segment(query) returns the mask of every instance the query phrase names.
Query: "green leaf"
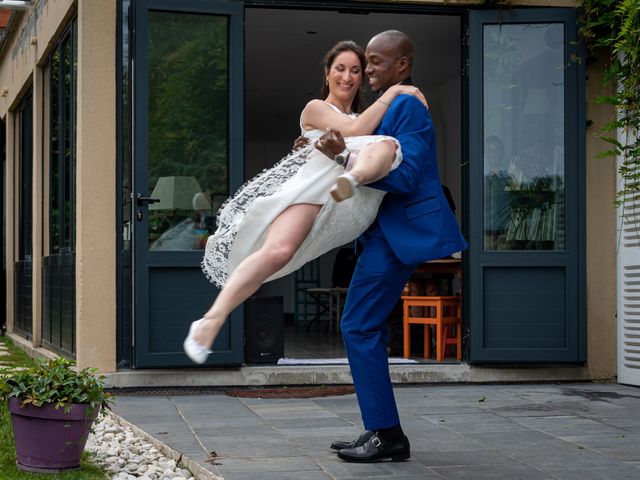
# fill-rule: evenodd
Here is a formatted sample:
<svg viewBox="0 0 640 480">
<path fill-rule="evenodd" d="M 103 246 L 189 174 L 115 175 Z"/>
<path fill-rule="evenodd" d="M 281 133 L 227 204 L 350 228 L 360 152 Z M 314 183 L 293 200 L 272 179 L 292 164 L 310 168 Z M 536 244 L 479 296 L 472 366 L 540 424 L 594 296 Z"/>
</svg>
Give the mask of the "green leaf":
<svg viewBox="0 0 640 480">
<path fill-rule="evenodd" d="M 640 37 L 640 0 L 583 0 L 579 32 L 581 41 L 586 48 L 588 57 L 594 57 L 597 52 L 606 49 L 608 60 L 603 73 L 603 82 L 615 88 L 615 94 L 597 97 L 596 102 L 600 104 L 608 104 L 615 108 L 616 118 L 602 127 L 602 139 L 615 147 L 599 153 L 600 158 L 619 156 L 624 159 L 624 165 L 620 167 L 619 173 L 625 186 L 618 194 L 619 198 L 629 192 L 638 190 L 637 183 L 640 170 L 640 146 L 638 142 L 640 127 Z M 617 132 L 630 132 L 623 144 Z M 616 202 L 619 206 L 625 199 Z"/>
<path fill-rule="evenodd" d="M 51 403 L 56 408 L 63 408 L 65 412 L 69 412 L 73 403 L 88 404 L 92 410 L 102 406 L 107 406 L 111 399 L 111 395 L 105 391 L 103 376 L 94 374 L 98 371 L 94 368 L 87 368 L 77 371 L 75 361 L 59 358 L 51 360 L 43 360 L 37 361 L 36 365 L 26 370 L 14 372 L 3 372 L 3 381 L 0 390 L 0 400 L 5 400 L 10 397 L 18 399 L 22 405 L 29 405 L 40 406 Z"/>
</svg>

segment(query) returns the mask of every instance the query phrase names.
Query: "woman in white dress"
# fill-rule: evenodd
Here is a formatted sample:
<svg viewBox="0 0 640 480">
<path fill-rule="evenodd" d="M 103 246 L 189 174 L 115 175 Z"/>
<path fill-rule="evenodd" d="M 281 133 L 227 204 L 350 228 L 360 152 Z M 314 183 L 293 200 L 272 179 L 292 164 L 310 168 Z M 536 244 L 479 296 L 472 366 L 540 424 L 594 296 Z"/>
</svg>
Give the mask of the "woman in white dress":
<svg viewBox="0 0 640 480">
<path fill-rule="evenodd" d="M 401 150 L 396 140 L 390 137 L 372 135 L 392 101 L 400 94 L 413 94 L 426 103 L 420 91 L 416 87 L 399 85 L 390 88 L 362 113 L 359 95 L 363 81 L 366 62 L 362 48 L 352 41 L 343 41 L 335 45 L 324 57 L 325 83 L 322 96 L 325 100 L 311 100 L 301 114 L 301 134 L 311 140 L 310 145 L 292 153 L 241 187 L 219 210 L 217 230 L 208 240 L 202 265 L 204 272 L 210 280 L 222 289 L 204 317 L 192 323 L 184 343 L 185 352 L 195 363 L 205 363 L 210 348 L 229 314 L 250 296 L 264 283 L 292 272 L 311 260 L 358 237 L 373 222 L 384 193 L 367 187 L 355 188 L 384 177 L 401 162 Z M 315 149 L 314 142 L 330 127 L 340 130 L 346 138 L 349 162 L 345 168 Z"/>
</svg>

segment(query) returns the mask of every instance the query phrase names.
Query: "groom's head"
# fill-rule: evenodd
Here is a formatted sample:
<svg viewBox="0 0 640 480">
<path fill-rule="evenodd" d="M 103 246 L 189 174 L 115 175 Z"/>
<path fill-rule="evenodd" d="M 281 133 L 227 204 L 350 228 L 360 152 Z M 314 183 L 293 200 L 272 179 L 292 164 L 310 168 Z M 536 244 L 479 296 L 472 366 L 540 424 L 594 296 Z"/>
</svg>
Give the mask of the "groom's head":
<svg viewBox="0 0 640 480">
<path fill-rule="evenodd" d="M 408 36 L 402 32 L 395 30 L 388 30 L 376 35 L 369 41 L 365 53 L 367 64 L 365 72 L 369 78 L 369 83 L 373 91 L 384 90 L 407 79 L 410 75 L 414 56 L 413 44 Z"/>
</svg>

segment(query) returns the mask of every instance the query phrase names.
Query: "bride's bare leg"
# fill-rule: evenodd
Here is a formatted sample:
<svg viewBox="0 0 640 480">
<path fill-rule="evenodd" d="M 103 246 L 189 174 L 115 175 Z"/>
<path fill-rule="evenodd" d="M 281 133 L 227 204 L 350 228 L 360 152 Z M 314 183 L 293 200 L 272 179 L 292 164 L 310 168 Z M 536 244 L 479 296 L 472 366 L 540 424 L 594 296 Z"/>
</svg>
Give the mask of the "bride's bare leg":
<svg viewBox="0 0 640 480">
<path fill-rule="evenodd" d="M 390 171 L 395 156 L 396 144 L 392 141 L 385 141 L 368 144 L 358 155 L 351 169 L 338 177 L 335 184 L 330 193 L 335 201 L 340 202 L 353 196 L 355 188 L 361 185 L 371 183 L 385 177 Z"/>
<path fill-rule="evenodd" d="M 196 343 L 210 348 L 229 314 L 260 287 L 266 279 L 286 265 L 298 249 L 310 231 L 322 205 L 302 204 L 289 206 L 274 220 L 269 228 L 264 244 L 260 249 L 242 261 L 230 276 L 227 283 L 219 293 L 210 309 L 204 314 L 204 321 L 200 323 L 194 335 Z"/>
</svg>

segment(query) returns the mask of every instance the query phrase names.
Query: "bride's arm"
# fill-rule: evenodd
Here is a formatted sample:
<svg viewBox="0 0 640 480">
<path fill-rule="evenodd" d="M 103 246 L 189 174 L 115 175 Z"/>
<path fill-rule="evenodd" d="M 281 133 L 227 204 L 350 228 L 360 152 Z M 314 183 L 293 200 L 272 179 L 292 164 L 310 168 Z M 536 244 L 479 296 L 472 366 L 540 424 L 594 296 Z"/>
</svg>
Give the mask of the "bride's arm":
<svg viewBox="0 0 640 480">
<path fill-rule="evenodd" d="M 379 124 L 391 103 L 398 95 L 403 94 L 414 95 L 426 105 L 426 101 L 418 88 L 406 85 L 395 85 L 390 88 L 356 118 L 352 118 L 337 112 L 323 101 L 319 100 L 313 100 L 308 103 L 302 113 L 302 122 L 305 129 L 316 129 L 325 130 L 330 127 L 341 131 L 344 136 L 355 136 L 372 134 Z"/>
</svg>

